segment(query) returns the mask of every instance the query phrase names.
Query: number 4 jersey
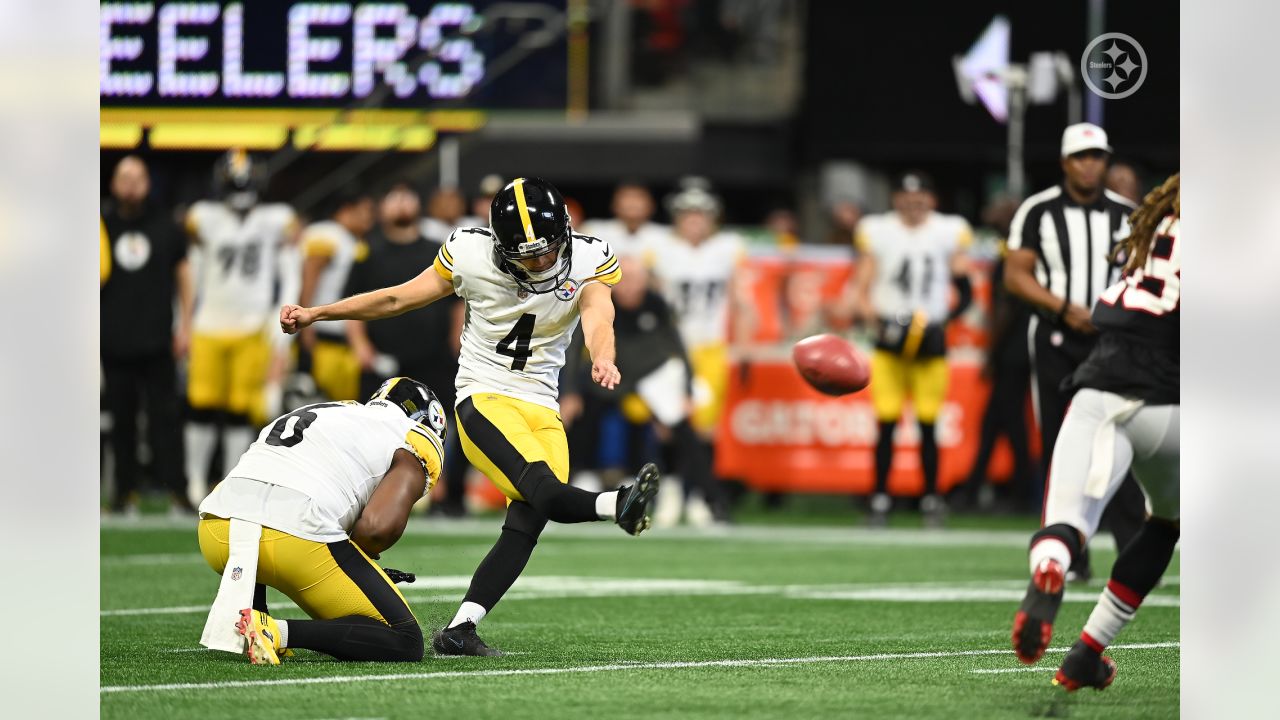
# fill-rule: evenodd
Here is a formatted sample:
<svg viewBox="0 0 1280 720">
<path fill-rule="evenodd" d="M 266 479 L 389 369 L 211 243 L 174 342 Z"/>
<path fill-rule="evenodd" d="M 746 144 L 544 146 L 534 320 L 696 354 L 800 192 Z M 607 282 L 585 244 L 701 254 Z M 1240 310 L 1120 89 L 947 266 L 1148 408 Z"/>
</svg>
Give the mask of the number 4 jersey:
<svg viewBox="0 0 1280 720">
<path fill-rule="evenodd" d="M 443 451 L 440 439 L 432 429 L 410 419 L 399 408 L 379 400 L 365 404 L 349 401 L 306 405 L 269 423 L 224 480 L 200 505 L 200 514 L 227 518 L 236 517 L 320 543 L 344 540 L 390 467 L 395 450 L 407 449 L 423 464 L 428 491 L 440 475 Z M 431 413 L 443 422 L 443 409 Z"/>
<path fill-rule="evenodd" d="M 469 227 L 456 229 L 438 253 L 433 268 L 452 283 L 456 294 L 467 303 L 456 386 L 458 403 L 478 392 L 487 391 L 530 402 L 558 411 L 558 375 L 580 316 L 579 303 L 583 287 L 596 281 L 611 287 L 622 278 L 618 260 L 606 241 L 574 233 L 571 238 L 572 261 L 569 278 L 551 293 L 525 293 L 496 263 L 493 237 L 487 228 Z"/>
<path fill-rule="evenodd" d="M 1180 397 L 1180 282 L 1181 254 L 1180 225 L 1177 217 L 1168 216 L 1158 225 L 1145 267 L 1126 274 L 1121 280 L 1104 291 L 1094 309 L 1092 318 L 1100 333 L 1098 344 L 1072 377 L 1074 387 L 1087 387 L 1142 399 L 1151 404 L 1178 404 Z"/>
</svg>

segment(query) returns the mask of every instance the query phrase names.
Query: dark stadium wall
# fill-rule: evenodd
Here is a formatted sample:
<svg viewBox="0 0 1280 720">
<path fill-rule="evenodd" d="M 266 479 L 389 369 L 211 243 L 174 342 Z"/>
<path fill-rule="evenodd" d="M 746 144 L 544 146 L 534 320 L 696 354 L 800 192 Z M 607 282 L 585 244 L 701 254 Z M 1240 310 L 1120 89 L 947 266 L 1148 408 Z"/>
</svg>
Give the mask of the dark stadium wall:
<svg viewBox="0 0 1280 720">
<path fill-rule="evenodd" d="M 832 158 L 854 159 L 890 171 L 917 164 L 935 173 L 944 194 L 958 182 L 983 184 L 979 174 L 1004 173 L 1007 127 L 996 122 L 981 105 L 967 105 L 959 97 L 951 65 L 951 56 L 965 53 L 996 14 L 1008 16 L 1012 27 L 1011 60 L 1024 63 L 1032 52 L 1062 50 L 1076 63 L 1089 41 L 1085 1 L 1046 3 L 974 1 L 961 3 L 812 2 L 807 5 L 805 92 L 798 123 L 800 162 L 811 166 Z M 1104 30 L 1129 33 L 1145 47 L 1150 72 L 1139 92 L 1127 99 L 1103 102 L 1105 126 L 1120 157 L 1137 162 L 1154 179 L 1178 166 L 1178 13 L 1152 11 L 1149 3 L 1108 2 Z M 1057 162 L 1060 133 L 1066 122 L 1066 99 L 1051 105 L 1030 107 L 1027 114 L 1026 156 L 1029 184 L 1034 189 L 1054 182 L 1060 175 Z"/>
</svg>

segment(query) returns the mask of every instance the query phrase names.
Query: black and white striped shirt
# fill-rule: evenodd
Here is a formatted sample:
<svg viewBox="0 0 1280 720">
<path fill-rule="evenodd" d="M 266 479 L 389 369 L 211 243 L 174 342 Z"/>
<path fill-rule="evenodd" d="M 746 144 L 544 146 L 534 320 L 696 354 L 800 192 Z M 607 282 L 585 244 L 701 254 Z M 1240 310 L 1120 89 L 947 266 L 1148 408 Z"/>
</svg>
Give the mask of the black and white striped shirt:
<svg viewBox="0 0 1280 720">
<path fill-rule="evenodd" d="M 1094 204 L 1086 206 L 1076 203 L 1060 184 L 1025 199 L 1014 216 L 1007 245 L 1009 250 L 1026 249 L 1037 253 L 1035 276 L 1038 282 L 1054 295 L 1091 310 L 1101 293 L 1118 278 L 1119 271 L 1107 261 L 1113 246 L 1129 234 L 1128 216 L 1136 206 L 1121 196 L 1106 189 Z"/>
</svg>

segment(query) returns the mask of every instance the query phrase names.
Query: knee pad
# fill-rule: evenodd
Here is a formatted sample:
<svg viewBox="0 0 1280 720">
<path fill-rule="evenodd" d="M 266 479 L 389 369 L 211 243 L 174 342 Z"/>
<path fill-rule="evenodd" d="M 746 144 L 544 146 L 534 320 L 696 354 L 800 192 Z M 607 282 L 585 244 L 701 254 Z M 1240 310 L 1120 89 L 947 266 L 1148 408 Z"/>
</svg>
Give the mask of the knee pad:
<svg viewBox="0 0 1280 720">
<path fill-rule="evenodd" d="M 1073 560 L 1079 556 L 1082 549 L 1079 531 L 1069 525 L 1063 523 L 1059 523 L 1042 528 L 1034 533 L 1029 546 L 1033 547 L 1043 539 L 1052 538 L 1061 541 L 1069 550 Z"/>
<path fill-rule="evenodd" d="M 528 500 L 537 494 L 540 487 L 545 483 L 560 484 L 558 479 L 545 461 L 538 461 L 527 463 L 521 473 L 513 482 L 514 487 Z"/>
<path fill-rule="evenodd" d="M 541 533 L 547 522 L 547 518 L 537 511 L 533 506 L 526 502 L 512 502 L 508 508 L 505 521 L 502 527 L 503 531 L 509 531 L 527 536 L 535 546 Z"/>
<path fill-rule="evenodd" d="M 393 628 L 397 637 L 397 649 L 403 660 L 409 662 L 420 662 L 424 656 L 424 640 L 421 629 L 416 621 L 411 623 L 407 623 Z"/>
</svg>

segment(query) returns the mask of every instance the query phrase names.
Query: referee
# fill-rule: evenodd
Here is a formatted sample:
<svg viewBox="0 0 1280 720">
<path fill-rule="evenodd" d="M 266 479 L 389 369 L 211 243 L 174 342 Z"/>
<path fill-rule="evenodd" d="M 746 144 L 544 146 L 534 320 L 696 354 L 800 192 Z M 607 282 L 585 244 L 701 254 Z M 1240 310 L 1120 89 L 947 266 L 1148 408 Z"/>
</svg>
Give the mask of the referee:
<svg viewBox="0 0 1280 720">
<path fill-rule="evenodd" d="M 1004 282 L 1009 292 L 1035 309 L 1028 331 L 1032 363 L 1032 395 L 1039 422 L 1046 479 L 1055 441 L 1072 394 L 1061 389 L 1061 384 L 1090 353 L 1098 333 L 1091 321 L 1092 309 L 1102 291 L 1117 279 L 1117 271 L 1107 259 L 1114 245 L 1129 233 L 1128 216 L 1136 207 L 1124 197 L 1103 188 L 1111 151 L 1105 130 L 1088 122 L 1068 126 L 1062 136 L 1061 161 L 1064 177 L 1061 183 L 1029 197 L 1019 208 L 1011 224 Z M 1107 511 L 1108 524 L 1120 549 L 1136 534 L 1145 518 L 1145 496 L 1131 475 L 1116 495 Z M 1075 569 L 1077 577 L 1088 577 L 1087 561 Z"/>
</svg>

